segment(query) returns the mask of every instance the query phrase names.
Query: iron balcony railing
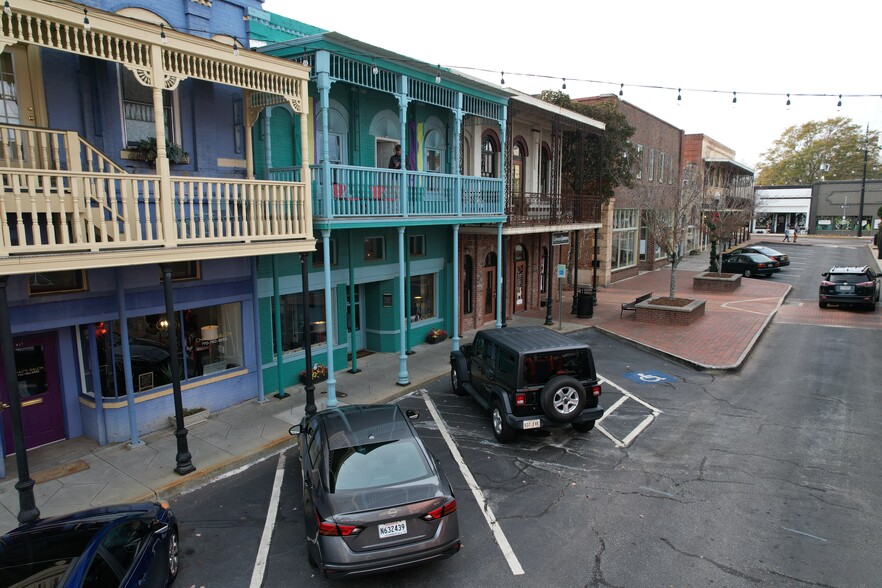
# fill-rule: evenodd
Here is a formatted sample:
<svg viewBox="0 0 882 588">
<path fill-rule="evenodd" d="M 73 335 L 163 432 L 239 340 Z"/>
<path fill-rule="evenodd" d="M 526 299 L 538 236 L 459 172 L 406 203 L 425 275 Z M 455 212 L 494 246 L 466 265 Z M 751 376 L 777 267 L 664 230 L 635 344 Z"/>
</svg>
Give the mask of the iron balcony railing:
<svg viewBox="0 0 882 588">
<path fill-rule="evenodd" d="M 600 221 L 601 201 L 599 197 L 584 195 L 568 195 L 525 192 L 521 193 L 513 193 L 504 213 L 508 216 L 508 226 L 561 225 L 575 223 L 592 223 Z"/>
</svg>

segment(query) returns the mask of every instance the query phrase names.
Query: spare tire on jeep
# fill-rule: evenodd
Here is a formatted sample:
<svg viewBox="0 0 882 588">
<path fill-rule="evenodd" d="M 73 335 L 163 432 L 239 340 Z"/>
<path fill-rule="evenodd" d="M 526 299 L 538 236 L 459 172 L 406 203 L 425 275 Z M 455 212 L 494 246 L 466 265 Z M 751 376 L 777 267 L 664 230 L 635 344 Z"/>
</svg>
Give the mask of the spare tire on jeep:
<svg viewBox="0 0 882 588">
<path fill-rule="evenodd" d="M 563 423 L 570 423 L 580 414 L 586 403 L 587 395 L 581 383 L 573 377 L 562 375 L 551 378 L 542 389 L 540 401 L 545 414 L 551 419 Z"/>
</svg>

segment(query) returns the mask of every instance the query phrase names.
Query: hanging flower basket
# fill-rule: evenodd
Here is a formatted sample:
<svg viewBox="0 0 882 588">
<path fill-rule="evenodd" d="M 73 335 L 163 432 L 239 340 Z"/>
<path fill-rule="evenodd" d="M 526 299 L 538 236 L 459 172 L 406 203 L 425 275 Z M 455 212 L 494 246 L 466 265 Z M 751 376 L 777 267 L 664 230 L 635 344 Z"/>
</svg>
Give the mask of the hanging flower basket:
<svg viewBox="0 0 882 588">
<path fill-rule="evenodd" d="M 313 384 L 327 380 L 328 375 L 328 369 L 326 365 L 315 363 L 312 368 L 312 380 Z M 299 375 L 301 383 L 306 384 L 307 378 L 307 370 L 302 370 Z"/>
<path fill-rule="evenodd" d="M 442 329 L 431 329 L 428 333 L 426 338 L 426 342 L 430 344 L 435 344 L 446 340 L 448 336 L 447 332 Z"/>
</svg>

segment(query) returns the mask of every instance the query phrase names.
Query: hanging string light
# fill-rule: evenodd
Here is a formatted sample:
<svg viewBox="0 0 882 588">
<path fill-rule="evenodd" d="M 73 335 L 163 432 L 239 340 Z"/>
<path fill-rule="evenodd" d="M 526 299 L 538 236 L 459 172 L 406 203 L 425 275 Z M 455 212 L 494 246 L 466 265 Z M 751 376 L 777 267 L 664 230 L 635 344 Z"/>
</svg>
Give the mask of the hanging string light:
<svg viewBox="0 0 882 588">
<path fill-rule="evenodd" d="M 83 24 L 84 26 L 84 30 L 88 33 L 91 29 L 91 25 L 88 16 L 88 11 L 85 7 L 83 10 L 84 14 Z"/>
<path fill-rule="evenodd" d="M 505 85 L 504 72 L 503 70 L 501 73 L 500 85 Z"/>
<path fill-rule="evenodd" d="M 163 44 L 167 44 L 167 38 L 166 34 L 164 30 L 164 23 L 160 23 L 160 35 L 161 43 Z"/>
<path fill-rule="evenodd" d="M 441 83 L 441 68 L 440 64 L 439 64 L 436 71 L 435 81 L 436 85 Z"/>
<path fill-rule="evenodd" d="M 622 83 L 621 82 L 620 87 L 619 96 L 621 97 L 623 96 L 623 92 L 624 84 Z"/>
<path fill-rule="evenodd" d="M 239 56 L 239 49 L 235 40 L 234 39 L 233 46 L 233 55 L 235 56 Z"/>
<path fill-rule="evenodd" d="M 12 11 L 9 2 L 9 0 L 4 0 L 4 6 L 3 11 L 7 16 L 11 16 Z"/>
<path fill-rule="evenodd" d="M 566 90 L 567 88 L 566 82 L 566 78 L 562 78 L 563 83 L 562 84 L 562 90 Z"/>
<path fill-rule="evenodd" d="M 837 111 L 840 111 L 842 106 L 842 96 L 843 95 L 839 94 L 839 99 L 837 103 Z"/>
<path fill-rule="evenodd" d="M 375 62 L 375 61 L 372 57 L 372 71 L 373 75 L 378 75 L 379 71 L 379 69 Z"/>
<path fill-rule="evenodd" d="M 733 92 L 733 96 L 732 100 L 733 108 L 737 102 L 737 94 L 734 90 Z"/>
<path fill-rule="evenodd" d="M 787 111 L 791 109 L 791 102 L 790 95 L 788 92 L 787 96 L 786 107 Z"/>
<path fill-rule="evenodd" d="M 310 67 L 309 59 L 304 56 L 301 62 L 305 67 Z"/>
<path fill-rule="evenodd" d="M 680 106 L 682 101 L 681 88 L 678 88 L 677 93 L 678 91 L 677 100 L 677 105 Z"/>
</svg>

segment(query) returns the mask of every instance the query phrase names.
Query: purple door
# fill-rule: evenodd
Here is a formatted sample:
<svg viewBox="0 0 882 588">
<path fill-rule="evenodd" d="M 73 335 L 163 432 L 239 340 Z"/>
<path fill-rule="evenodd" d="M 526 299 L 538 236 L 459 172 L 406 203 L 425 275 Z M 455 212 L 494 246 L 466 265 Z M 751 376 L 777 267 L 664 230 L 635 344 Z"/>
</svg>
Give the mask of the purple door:
<svg viewBox="0 0 882 588">
<path fill-rule="evenodd" d="M 62 439 L 65 435 L 61 392 L 59 380 L 55 334 L 44 334 L 14 338 L 14 350 L 19 393 L 22 409 L 22 417 L 26 448 L 29 449 Z M 14 448 L 10 411 L 3 410 L 3 423 L 4 447 L 6 454 L 14 453 Z M 0 400 L 5 405 L 9 405 L 9 395 L 5 385 L 5 375 L 0 362 Z"/>
</svg>

